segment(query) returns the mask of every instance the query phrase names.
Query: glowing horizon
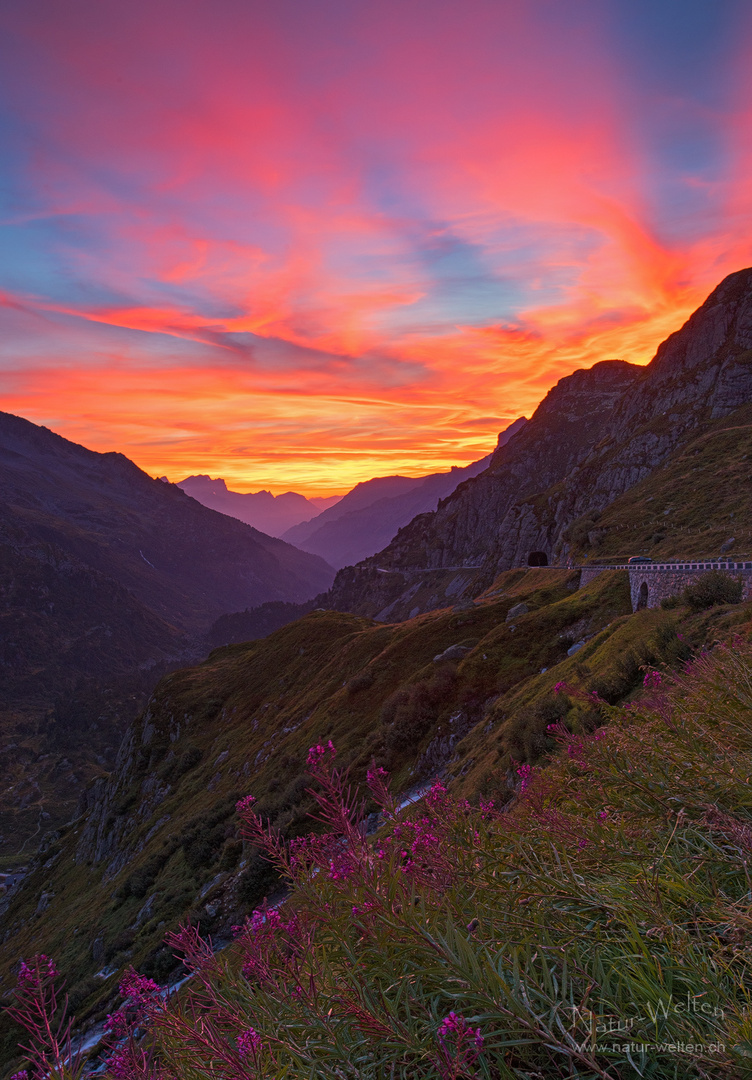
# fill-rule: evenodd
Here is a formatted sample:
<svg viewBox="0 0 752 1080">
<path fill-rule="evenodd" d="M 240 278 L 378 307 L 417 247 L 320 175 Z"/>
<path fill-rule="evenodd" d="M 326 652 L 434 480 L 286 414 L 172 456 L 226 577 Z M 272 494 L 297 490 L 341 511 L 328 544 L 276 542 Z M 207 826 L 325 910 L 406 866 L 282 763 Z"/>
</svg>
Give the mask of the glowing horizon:
<svg viewBox="0 0 752 1080">
<path fill-rule="evenodd" d="M 493 449 L 499 431 L 534 408 L 559 377 L 607 358 L 645 364 L 725 275 L 752 263 L 752 19 L 743 2 L 644 0 L 536 0 L 524 6 L 505 0 L 378 0 L 246 2 L 71 0 L 64 9 L 48 0 L 0 12 L 0 131 L 7 151 L 0 169 L 0 406 L 97 450 L 119 450 L 151 474 L 176 480 L 195 472 L 223 477 L 234 490 L 340 494 L 368 477 L 393 473 L 422 475 L 475 461 Z"/>
</svg>

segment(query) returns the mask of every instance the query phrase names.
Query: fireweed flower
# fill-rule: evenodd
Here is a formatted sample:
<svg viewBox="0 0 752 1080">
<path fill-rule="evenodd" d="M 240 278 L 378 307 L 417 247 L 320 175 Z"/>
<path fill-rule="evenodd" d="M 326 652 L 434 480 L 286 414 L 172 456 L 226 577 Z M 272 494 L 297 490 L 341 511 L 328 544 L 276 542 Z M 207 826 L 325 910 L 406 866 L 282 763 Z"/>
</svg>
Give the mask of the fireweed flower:
<svg viewBox="0 0 752 1080">
<path fill-rule="evenodd" d="M 659 687 L 662 683 L 662 676 L 660 672 L 653 670 L 646 672 L 644 677 L 643 684 L 646 687 Z"/>
<path fill-rule="evenodd" d="M 54 961 L 44 954 L 39 954 L 29 963 L 22 960 L 17 977 L 18 987 L 32 988 L 38 986 L 41 979 L 57 977 L 58 971 Z"/>
<path fill-rule="evenodd" d="M 250 811 L 253 805 L 258 800 L 252 795 L 247 795 L 236 803 L 235 809 L 238 814 L 246 813 Z"/>
<path fill-rule="evenodd" d="M 128 1080 L 131 1075 L 131 1064 L 130 1055 L 125 1048 L 118 1048 L 106 1059 L 107 1071 L 118 1080 Z"/>
<path fill-rule="evenodd" d="M 438 1034 L 441 1039 L 445 1038 L 450 1032 L 458 1032 L 460 1029 L 460 1023 L 464 1024 L 464 1020 L 452 1010 L 442 1022 L 439 1028 Z"/>
<path fill-rule="evenodd" d="M 238 1036 L 237 1041 L 238 1050 L 242 1056 L 256 1056 L 262 1045 L 262 1040 L 260 1035 L 256 1032 L 254 1028 L 249 1027 Z"/>
<path fill-rule="evenodd" d="M 27 1070 L 23 1069 L 11 1075 L 10 1080 L 29 1080 L 29 1075 Z"/>
<path fill-rule="evenodd" d="M 350 856 L 346 854 L 340 854 L 329 861 L 329 867 L 327 876 L 331 880 L 343 880 L 348 878 L 354 873 L 355 867 Z"/>
<path fill-rule="evenodd" d="M 432 808 L 441 805 L 446 800 L 447 794 L 446 788 L 440 780 L 435 781 L 426 797 L 426 803 Z"/>
<path fill-rule="evenodd" d="M 448 1053 L 447 1042 L 454 1043 L 456 1053 L 458 1061 L 464 1059 L 464 1063 L 468 1064 L 474 1060 L 482 1049 L 484 1040 L 480 1027 L 473 1030 L 470 1024 L 461 1016 L 452 1011 L 442 1022 L 437 1033 L 439 1043 L 444 1053 Z M 471 1042 L 473 1047 L 466 1045 Z"/>
<path fill-rule="evenodd" d="M 141 975 L 131 968 L 125 974 L 119 985 L 119 991 L 122 996 L 131 1000 L 133 1004 L 142 1008 L 152 1005 L 160 994 L 160 988 L 153 980 Z"/>
<path fill-rule="evenodd" d="M 124 1038 L 128 1035 L 129 1027 L 125 1013 L 120 1009 L 115 1012 L 108 1015 L 103 1025 L 104 1031 L 108 1033 L 111 1037 L 117 1040 Z"/>
<path fill-rule="evenodd" d="M 520 792 L 524 792 L 529 786 L 532 780 L 534 772 L 534 768 L 526 763 L 516 769 L 517 775 L 521 777 Z"/>
<path fill-rule="evenodd" d="M 310 747 L 308 751 L 307 762 L 308 767 L 316 767 L 323 763 L 325 759 L 333 760 L 336 755 L 336 750 L 331 740 L 329 740 L 326 745 L 320 744 Z"/>
</svg>

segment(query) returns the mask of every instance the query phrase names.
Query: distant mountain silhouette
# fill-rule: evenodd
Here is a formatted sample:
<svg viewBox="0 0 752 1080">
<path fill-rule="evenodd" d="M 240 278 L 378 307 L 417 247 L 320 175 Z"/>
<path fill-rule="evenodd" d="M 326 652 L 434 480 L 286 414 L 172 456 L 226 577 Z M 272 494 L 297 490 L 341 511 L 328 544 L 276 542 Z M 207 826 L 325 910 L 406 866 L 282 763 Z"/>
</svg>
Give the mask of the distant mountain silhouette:
<svg viewBox="0 0 752 1080">
<path fill-rule="evenodd" d="M 338 501 L 339 497 L 308 499 L 298 493 L 291 491 L 275 496 L 266 490 L 253 493 L 240 493 L 228 489 L 225 480 L 221 478 L 213 479 L 207 475 L 190 475 L 176 485 L 203 505 L 226 515 L 236 518 L 273 537 L 280 537 L 289 528 L 318 514 Z"/>
<path fill-rule="evenodd" d="M 292 527 L 283 534 L 284 539 L 302 549 L 321 556 L 331 565 L 338 568 L 358 562 L 384 547 L 402 527 L 409 523 L 416 515 L 436 509 L 439 500 L 448 496 L 465 480 L 476 476 L 489 466 L 492 454 L 466 467 L 453 467 L 451 471 L 415 478 L 398 475 L 377 478 L 358 484 L 335 505 L 310 521 Z M 499 437 L 498 446 L 504 445 L 526 422 L 523 417 L 514 421 Z"/>
<path fill-rule="evenodd" d="M 324 561 L 201 505 L 175 486 L 151 478 L 120 453 L 96 453 L 16 416 L 0 412 L 0 737 L 6 746 L 1 769 L 15 781 L 0 793 L 0 834 L 18 839 L 33 832 L 42 809 L 59 823 L 74 808 L 80 787 L 100 765 L 109 763 L 123 729 L 167 665 L 192 654 L 186 651 L 221 614 L 271 601 L 301 603 L 329 586 L 335 573 Z M 52 770 L 56 752 L 66 763 L 59 773 Z M 54 760 L 35 765 L 51 753 Z"/>
</svg>

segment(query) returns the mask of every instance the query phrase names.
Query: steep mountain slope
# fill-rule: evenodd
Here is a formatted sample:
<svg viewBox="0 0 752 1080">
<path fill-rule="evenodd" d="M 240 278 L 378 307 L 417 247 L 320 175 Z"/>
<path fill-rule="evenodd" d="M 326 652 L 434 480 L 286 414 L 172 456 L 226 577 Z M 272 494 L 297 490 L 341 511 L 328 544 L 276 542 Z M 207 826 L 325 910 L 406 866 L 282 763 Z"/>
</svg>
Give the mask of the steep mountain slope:
<svg viewBox="0 0 752 1080">
<path fill-rule="evenodd" d="M 574 521 L 563 534 L 571 559 L 580 562 L 584 560 L 621 560 L 632 555 L 643 554 L 658 560 L 669 558 L 695 558 L 729 552 L 738 557 L 752 557 L 752 492 L 750 465 L 752 457 L 752 403 L 735 410 L 727 416 L 701 427 L 701 433 L 681 443 L 660 466 L 600 511 L 589 512 Z"/>
<path fill-rule="evenodd" d="M 490 455 L 466 467 L 453 467 L 449 473 L 438 473 L 419 478 L 396 476 L 378 478 L 359 484 L 336 505 L 312 520 L 289 529 L 284 535 L 284 539 L 320 556 L 337 568 L 357 562 L 369 556 L 391 540 L 398 530 L 418 515 L 435 509 L 440 499 L 445 498 L 464 480 L 476 476 L 487 467 L 491 459 Z M 498 446 L 502 446 L 525 425 L 525 418 L 520 418 L 499 435 Z"/>
<path fill-rule="evenodd" d="M 305 773 L 306 748 L 330 737 L 358 783 L 372 760 L 392 771 L 398 791 L 447 767 L 456 787 L 471 797 L 509 798 L 517 784 L 519 762 L 534 762 L 554 747 L 547 725 L 564 718 L 573 731 L 588 730 L 597 719 L 584 703 L 553 692 L 562 680 L 616 702 L 640 690 L 646 664 L 676 664 L 709 641 L 751 631 L 752 605 L 736 605 L 694 615 L 686 609 L 631 611 L 625 572 L 607 572 L 579 590 L 577 572 L 558 570 L 507 570 L 476 603 L 461 611 L 446 608 L 391 626 L 343 613 L 317 611 L 261 641 L 218 649 L 201 665 L 166 676 L 123 743 L 115 769 L 89 789 L 81 818 L 51 835 L 3 917 L 5 940 L 0 949 L 1 988 L 18 956 L 38 949 L 54 956 L 72 978 L 71 995 L 79 1012 L 95 1016 L 109 1010 L 118 972 L 129 962 L 160 981 L 176 968 L 171 949 L 163 945 L 164 934 L 188 918 L 222 942 L 247 911 L 280 886 L 256 850 L 237 841 L 235 801 L 250 792 L 257 797 L 259 812 L 290 838 L 310 830 L 312 802 Z M 574 641 L 586 644 L 569 656 Z"/>
<path fill-rule="evenodd" d="M 318 503 L 322 501 L 327 504 L 329 500 L 311 501 L 296 492 L 291 491 L 275 496 L 265 490 L 253 493 L 240 493 L 228 489 L 223 478 L 213 479 L 207 475 L 192 475 L 180 481 L 176 485 L 203 505 L 244 522 L 270 536 L 281 537 L 288 529 L 317 515 L 323 509 Z"/>
<path fill-rule="evenodd" d="M 0 413 L 0 459 L 3 469 L 4 520 L 20 524 L 41 543 L 50 542 L 131 590 L 157 614 L 190 631 L 203 626 L 222 612 L 270 600 L 303 601 L 326 586 L 331 571 L 322 561 L 198 504 L 174 486 L 150 478 L 122 455 L 95 453 L 17 417 Z"/>
<path fill-rule="evenodd" d="M 188 637 L 206 631 L 219 614 L 268 600 L 304 601 L 330 583 L 334 573 L 321 560 L 199 505 L 174 486 L 150 479 L 121 454 L 96 454 L 15 416 L 0 413 L 0 718 L 0 744 L 8 782 L 0 792 L 0 835 L 11 848 L 33 835 L 44 822 L 60 823 L 74 807 L 82 786 L 111 756 L 124 730 L 167 665 L 187 654 Z"/>
<path fill-rule="evenodd" d="M 358 568 L 340 571 L 328 601 L 340 609 L 375 613 L 401 596 L 398 577 L 376 597 L 370 597 L 374 567 L 394 571 L 464 565 L 482 568 L 475 587 L 489 581 L 498 570 L 526 563 L 530 551 L 546 551 L 550 560 L 566 559 L 570 549 L 564 533 L 582 514 L 599 512 L 655 470 L 677 447 L 701 434 L 709 424 L 752 400 L 752 268 L 728 276 L 680 330 L 670 336 L 647 367 L 640 368 L 617 361 L 606 361 L 562 379 L 548 394 L 524 429 L 495 454 L 487 471 L 461 485 L 435 512 L 415 518 L 384 550 Z"/>
</svg>

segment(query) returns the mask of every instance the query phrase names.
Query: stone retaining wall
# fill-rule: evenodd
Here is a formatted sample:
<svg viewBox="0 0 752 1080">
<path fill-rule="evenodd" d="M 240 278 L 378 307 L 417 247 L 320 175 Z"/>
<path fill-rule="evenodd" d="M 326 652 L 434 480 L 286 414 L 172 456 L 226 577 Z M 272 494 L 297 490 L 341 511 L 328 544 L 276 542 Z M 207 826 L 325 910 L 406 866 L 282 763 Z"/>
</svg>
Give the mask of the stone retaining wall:
<svg viewBox="0 0 752 1080">
<path fill-rule="evenodd" d="M 628 570 L 633 611 L 641 607 L 657 608 L 663 599 L 678 595 L 690 584 L 695 583 L 702 575 L 710 570 L 720 570 L 735 578 L 741 577 L 743 584 L 742 600 L 749 600 L 752 596 L 752 562 L 739 562 L 728 560 L 697 560 L 685 562 L 669 563 L 624 564 L 582 568 L 580 586 L 584 586 L 605 570 Z"/>
</svg>

